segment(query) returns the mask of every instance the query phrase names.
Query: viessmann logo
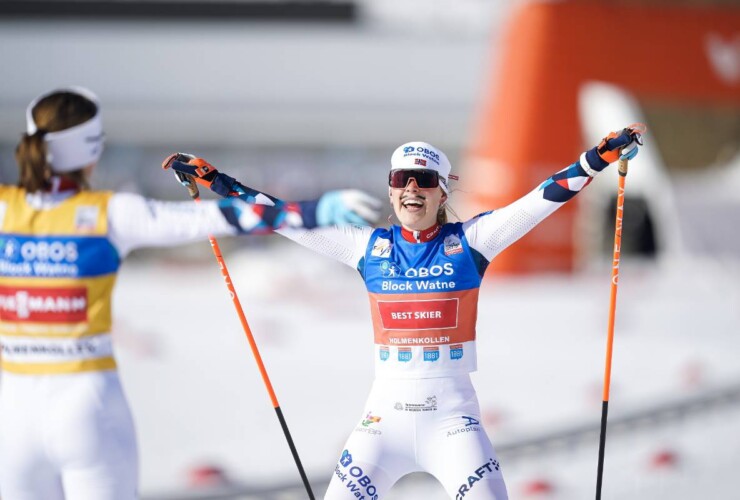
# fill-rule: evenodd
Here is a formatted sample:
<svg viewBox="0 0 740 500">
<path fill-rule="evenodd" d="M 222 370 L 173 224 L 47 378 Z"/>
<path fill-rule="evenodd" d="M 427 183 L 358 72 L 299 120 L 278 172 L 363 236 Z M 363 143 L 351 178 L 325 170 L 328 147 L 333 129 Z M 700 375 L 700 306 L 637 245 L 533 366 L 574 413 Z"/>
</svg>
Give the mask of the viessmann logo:
<svg viewBox="0 0 740 500">
<path fill-rule="evenodd" d="M 84 287 L 68 288 L 34 288 L 24 289 L 13 287 L 0 287 L 0 318 L 4 321 L 53 322 L 79 322 L 87 320 L 87 291 Z"/>
</svg>

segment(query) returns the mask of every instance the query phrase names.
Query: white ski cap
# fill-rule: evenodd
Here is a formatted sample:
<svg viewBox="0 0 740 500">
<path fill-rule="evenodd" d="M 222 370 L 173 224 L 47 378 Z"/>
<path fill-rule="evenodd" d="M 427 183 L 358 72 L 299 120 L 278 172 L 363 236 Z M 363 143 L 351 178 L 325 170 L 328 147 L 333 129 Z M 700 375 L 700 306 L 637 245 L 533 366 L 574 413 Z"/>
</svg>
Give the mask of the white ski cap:
<svg viewBox="0 0 740 500">
<path fill-rule="evenodd" d="M 437 148 L 427 143 L 418 141 L 412 141 L 404 144 L 398 147 L 394 152 L 391 158 L 391 170 L 398 170 L 402 169 L 419 170 L 429 169 L 437 171 L 440 178 L 440 185 L 445 193 L 449 194 L 448 185 L 448 178 L 457 178 L 450 175 L 451 165 L 445 154 Z"/>
<path fill-rule="evenodd" d="M 55 172 L 61 173 L 77 170 L 99 160 L 103 150 L 104 138 L 99 100 L 95 94 L 89 90 L 82 87 L 69 87 L 58 89 L 42 94 L 31 102 L 26 110 L 27 133 L 32 136 L 38 129 L 33 117 L 33 110 L 39 101 L 50 95 L 61 92 L 67 92 L 77 94 L 93 102 L 97 108 L 95 116 L 83 123 L 58 132 L 49 132 L 44 135 L 48 153 L 47 160 Z"/>
</svg>

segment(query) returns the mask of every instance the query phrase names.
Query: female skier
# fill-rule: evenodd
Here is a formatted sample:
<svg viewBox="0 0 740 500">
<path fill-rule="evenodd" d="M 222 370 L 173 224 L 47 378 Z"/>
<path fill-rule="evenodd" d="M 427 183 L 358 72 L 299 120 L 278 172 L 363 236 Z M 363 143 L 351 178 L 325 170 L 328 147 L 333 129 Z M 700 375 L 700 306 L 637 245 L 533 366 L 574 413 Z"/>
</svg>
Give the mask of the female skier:
<svg viewBox="0 0 740 500">
<path fill-rule="evenodd" d="M 368 214 L 366 195 L 355 191 L 330 192 L 317 202 L 285 203 L 241 192 L 242 197 L 263 205 L 246 204 L 238 198 L 197 204 L 154 201 L 137 195 L 88 190 L 89 180 L 103 150 L 103 133 L 99 101 L 91 91 L 78 87 L 55 90 L 34 100 L 27 109 L 27 130 L 15 151 L 20 175 L 18 186 L 0 185 L 0 335 L 2 382 L 0 397 L 0 497 L 15 500 L 132 500 L 137 498 L 138 465 L 134 426 L 116 369 L 111 338 L 111 297 L 119 265 L 128 252 L 139 247 L 173 245 L 207 238 L 208 234 L 265 233 L 284 226 L 314 227 L 318 221 L 324 224 L 344 220 L 363 221 L 353 210 Z"/>
<path fill-rule="evenodd" d="M 448 223 L 445 206 L 449 192 L 450 164 L 443 152 L 428 143 L 412 142 L 400 146 L 392 155 L 388 181 L 390 202 L 400 223 L 389 228 L 332 227 L 311 230 L 284 229 L 280 233 L 309 248 L 358 269 L 368 288 L 374 330 L 376 378 L 361 417 L 338 459 L 325 500 L 381 499 L 397 480 L 410 472 L 425 471 L 439 479 L 451 498 L 473 500 L 508 499 L 500 463 L 482 426 L 478 401 L 468 373 L 476 370 L 476 323 L 479 287 L 486 268 L 493 258 L 579 192 L 599 172 L 621 155 L 635 156 L 643 127 L 636 125 L 608 135 L 598 146 L 582 154 L 578 161 L 550 177 L 526 196 L 503 208 L 481 214 L 465 222 Z M 173 168 L 185 174 L 198 175 L 191 166 L 180 163 Z"/>
</svg>

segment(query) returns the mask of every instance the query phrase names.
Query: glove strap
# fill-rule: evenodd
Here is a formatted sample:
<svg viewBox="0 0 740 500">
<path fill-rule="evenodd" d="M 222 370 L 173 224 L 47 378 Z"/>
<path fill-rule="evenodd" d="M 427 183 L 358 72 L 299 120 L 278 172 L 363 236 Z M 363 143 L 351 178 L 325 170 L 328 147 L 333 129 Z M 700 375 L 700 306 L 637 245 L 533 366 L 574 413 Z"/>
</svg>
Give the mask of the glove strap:
<svg viewBox="0 0 740 500">
<path fill-rule="evenodd" d="M 212 191 L 218 195 L 223 197 L 227 197 L 231 196 L 234 192 L 234 186 L 237 182 L 235 179 L 223 173 L 219 172 L 214 176 L 209 186 Z"/>
<path fill-rule="evenodd" d="M 585 152 L 582 158 L 585 157 L 585 161 L 592 171 L 600 172 L 610 164 L 602 158 L 598 150 L 600 146 L 597 146 Z M 587 173 L 593 177 L 589 171 L 589 170 L 584 167 Z M 581 163 L 583 167 L 583 158 Z"/>
</svg>

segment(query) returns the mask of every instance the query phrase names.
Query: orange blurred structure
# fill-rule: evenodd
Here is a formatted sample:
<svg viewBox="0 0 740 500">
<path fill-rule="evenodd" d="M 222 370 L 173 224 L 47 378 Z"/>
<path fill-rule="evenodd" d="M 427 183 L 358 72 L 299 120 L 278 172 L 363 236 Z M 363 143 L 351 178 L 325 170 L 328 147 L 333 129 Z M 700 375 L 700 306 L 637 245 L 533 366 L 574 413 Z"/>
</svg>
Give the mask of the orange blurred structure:
<svg viewBox="0 0 740 500">
<path fill-rule="evenodd" d="M 514 13 L 503 41 L 502 61 L 484 97 L 479 119 L 464 164 L 462 178 L 471 181 L 467 186 L 475 212 L 505 205 L 528 192 L 550 175 L 575 160 L 588 145 L 583 143 L 578 111 L 579 88 L 588 81 L 609 82 L 623 87 L 638 97 L 704 104 L 721 104 L 740 108 L 740 9 L 731 7 L 682 6 L 597 3 L 583 1 L 527 2 Z M 497 257 L 492 266 L 500 273 L 529 273 L 543 271 L 573 271 L 576 252 L 574 225 L 577 204 L 572 202 L 559 210 L 508 251 Z"/>
</svg>

